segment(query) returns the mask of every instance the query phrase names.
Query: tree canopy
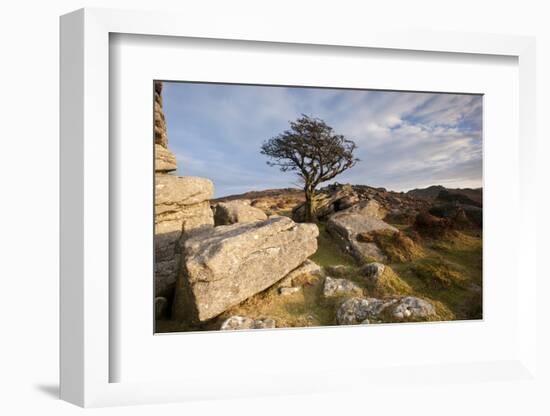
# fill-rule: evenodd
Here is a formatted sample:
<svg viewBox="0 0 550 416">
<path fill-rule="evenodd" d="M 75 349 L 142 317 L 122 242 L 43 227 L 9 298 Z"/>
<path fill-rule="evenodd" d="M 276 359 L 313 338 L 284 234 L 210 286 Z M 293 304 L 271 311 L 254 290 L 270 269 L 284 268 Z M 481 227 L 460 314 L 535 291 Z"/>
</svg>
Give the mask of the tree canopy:
<svg viewBox="0 0 550 416">
<path fill-rule="evenodd" d="M 313 204 L 312 197 L 316 187 L 321 183 L 331 180 L 344 171 L 354 166 L 359 160 L 353 155 L 357 147 L 353 140 L 346 139 L 343 135 L 334 133 L 333 128 L 320 119 L 304 115 L 290 123 L 290 129 L 264 142 L 261 147 L 261 153 L 269 157 L 267 164 L 271 166 L 279 167 L 282 172 L 294 171 L 303 182 L 306 196 L 306 203 L 309 213 L 309 221 L 313 215 Z"/>
</svg>

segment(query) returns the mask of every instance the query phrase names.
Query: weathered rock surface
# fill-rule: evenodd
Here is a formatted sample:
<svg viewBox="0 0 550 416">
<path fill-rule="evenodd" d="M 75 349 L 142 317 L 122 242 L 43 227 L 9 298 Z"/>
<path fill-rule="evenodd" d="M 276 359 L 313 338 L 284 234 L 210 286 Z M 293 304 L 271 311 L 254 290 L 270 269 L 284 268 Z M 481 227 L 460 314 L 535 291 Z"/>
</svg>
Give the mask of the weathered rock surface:
<svg viewBox="0 0 550 416">
<path fill-rule="evenodd" d="M 363 291 L 360 287 L 351 281 L 346 279 L 338 278 L 334 278 L 327 276 L 324 283 L 323 290 L 323 297 L 328 298 L 343 296 L 362 295 Z"/>
<path fill-rule="evenodd" d="M 362 323 L 366 320 L 371 319 L 377 319 L 380 314 L 387 308 L 394 304 L 397 300 L 384 300 L 373 298 L 364 299 L 355 297 L 348 300 L 341 304 L 337 311 L 336 316 L 337 323 L 340 325 L 353 325 Z"/>
<path fill-rule="evenodd" d="M 213 186 L 210 180 L 193 177 L 180 177 L 158 173 L 155 176 L 156 183 L 155 196 L 155 296 L 172 297 L 181 262 L 180 242 L 181 238 L 201 229 L 210 228 L 214 226 L 213 214 L 208 201 L 213 196 Z"/>
<path fill-rule="evenodd" d="M 183 236 L 188 236 L 194 232 L 206 228 L 210 228 L 214 226 L 213 214 L 208 201 L 213 197 L 213 183 L 207 179 L 192 177 L 180 177 L 168 174 L 177 168 L 176 159 L 173 153 L 168 150 L 167 141 L 166 122 L 162 106 L 162 82 L 154 81 L 154 131 L 155 155 L 155 296 L 164 298 L 164 308 L 169 309 L 168 301 L 172 299 L 176 280 L 181 264 L 181 256 L 180 241 Z"/>
<path fill-rule="evenodd" d="M 178 176 L 157 174 L 155 178 L 155 194 L 156 214 L 162 214 L 167 212 L 176 211 L 183 207 L 200 203 L 209 200 L 213 197 L 214 189 L 213 183 L 209 179 L 187 176 L 180 177 Z"/>
<path fill-rule="evenodd" d="M 214 317 L 233 306 L 279 281 L 302 263 L 317 250 L 318 227 L 313 224 L 297 224 L 287 217 L 274 217 L 264 221 L 215 227 L 195 234 L 182 241 L 182 269 L 178 278 L 173 309 L 173 316 L 180 321 L 201 322 Z"/>
<path fill-rule="evenodd" d="M 154 299 L 155 313 L 155 319 L 161 319 L 166 317 L 168 310 L 168 302 L 166 298 L 164 297 L 157 297 Z"/>
<path fill-rule="evenodd" d="M 215 225 L 228 225 L 238 223 L 244 223 L 265 220 L 267 219 L 267 215 L 261 210 L 250 205 L 250 201 L 244 200 L 232 200 L 234 201 L 221 202 L 216 205 L 215 210 Z"/>
<path fill-rule="evenodd" d="M 411 296 L 406 297 L 385 299 L 368 298 L 366 299 L 356 297 L 349 299 L 340 305 L 337 311 L 336 316 L 337 323 L 341 325 L 352 325 L 362 323 L 366 320 L 378 320 L 382 313 L 391 315 L 395 320 L 414 319 L 424 319 L 436 315 L 435 307 L 429 302 L 423 299 Z"/>
<path fill-rule="evenodd" d="M 155 171 L 165 173 L 177 170 L 177 163 L 175 155 L 170 151 L 166 148 L 158 144 L 155 144 Z"/>
<path fill-rule="evenodd" d="M 238 316 L 232 316 L 223 322 L 220 328 L 222 330 L 234 330 L 253 329 L 257 329 L 276 328 L 276 322 L 271 318 L 257 319 L 253 319 L 248 317 Z"/>
<path fill-rule="evenodd" d="M 436 311 L 433 305 L 429 302 L 423 299 L 411 296 L 401 298 L 392 311 L 393 317 L 397 319 L 414 318 L 424 318 L 435 315 Z"/>
<path fill-rule="evenodd" d="M 318 218 L 325 218 L 334 213 L 350 207 L 359 202 L 359 198 L 354 191 L 351 185 L 342 185 L 333 192 L 324 192 L 318 193 L 315 197 L 315 213 Z M 303 203 L 296 206 L 295 207 L 292 212 L 292 217 L 295 221 L 302 222 L 305 218 L 305 206 Z"/>
<path fill-rule="evenodd" d="M 348 252 L 360 261 L 368 261 L 373 259 L 379 261 L 384 261 L 385 257 L 379 247 L 373 242 L 368 242 L 357 238 L 358 234 L 381 230 L 386 230 L 392 232 L 399 232 L 396 228 L 375 217 L 354 212 L 350 213 L 344 211 L 331 216 L 326 226 L 327 231 L 331 234 L 345 251 Z"/>
<path fill-rule="evenodd" d="M 154 92 L 154 139 L 155 143 L 167 149 L 167 137 L 165 116 L 163 111 L 162 102 L 162 81 L 155 81 L 154 86 L 155 91 Z"/>
<path fill-rule="evenodd" d="M 384 264 L 377 262 L 366 264 L 361 270 L 363 274 L 368 280 L 372 281 L 376 281 L 381 277 L 384 272 L 386 266 Z"/>
<path fill-rule="evenodd" d="M 385 210 L 382 209 L 379 203 L 376 200 L 372 199 L 370 200 L 364 200 L 342 211 L 341 214 L 347 213 L 352 214 L 357 214 L 361 215 L 365 217 L 370 217 L 379 219 L 383 219 L 386 214 Z"/>
<path fill-rule="evenodd" d="M 162 261 L 155 261 L 155 296 L 171 297 L 174 291 L 176 280 L 181 262 L 180 263 L 181 256 L 178 254 L 174 254 L 173 257 L 168 260 Z M 178 242 L 175 238 L 172 245 L 174 252 Z"/>
<path fill-rule="evenodd" d="M 289 287 L 289 288 L 294 286 L 294 280 L 305 275 L 311 275 L 318 276 L 322 274 L 322 268 L 312 260 L 308 259 L 298 267 L 292 271 L 279 282 L 278 284 L 280 288 Z"/>
</svg>

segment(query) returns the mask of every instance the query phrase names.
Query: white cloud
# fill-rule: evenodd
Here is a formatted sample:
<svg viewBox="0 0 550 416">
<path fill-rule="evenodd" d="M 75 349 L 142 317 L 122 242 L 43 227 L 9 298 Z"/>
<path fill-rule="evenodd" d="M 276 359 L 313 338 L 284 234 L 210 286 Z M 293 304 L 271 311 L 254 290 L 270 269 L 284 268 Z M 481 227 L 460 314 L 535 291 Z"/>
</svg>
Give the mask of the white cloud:
<svg viewBox="0 0 550 416">
<path fill-rule="evenodd" d="M 291 173 L 284 174 L 265 165 L 265 158 L 258 152 L 262 142 L 288 128 L 288 122 L 303 113 L 322 118 L 337 131 L 355 140 L 358 145 L 357 155 L 362 161 L 336 180 L 369 184 L 399 190 L 439 183 L 480 187 L 482 150 L 481 137 L 481 96 L 466 95 L 313 89 L 174 84 L 164 89 L 170 144 L 182 159 L 182 174 L 199 174 L 213 178 L 221 193 L 245 186 L 257 189 L 279 186 L 292 186 L 296 179 Z"/>
</svg>

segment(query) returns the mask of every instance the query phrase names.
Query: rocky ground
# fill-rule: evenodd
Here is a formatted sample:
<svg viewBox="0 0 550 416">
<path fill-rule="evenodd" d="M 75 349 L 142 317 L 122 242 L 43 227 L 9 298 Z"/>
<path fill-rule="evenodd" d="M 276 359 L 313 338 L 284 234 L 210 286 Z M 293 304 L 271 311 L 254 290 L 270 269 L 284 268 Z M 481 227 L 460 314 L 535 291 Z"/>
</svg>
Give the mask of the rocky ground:
<svg viewBox="0 0 550 416">
<path fill-rule="evenodd" d="M 292 248 L 292 239 L 283 245 L 291 248 L 284 256 L 284 263 L 292 264 L 292 272 L 273 264 L 281 253 L 265 257 L 263 265 L 239 266 L 239 272 L 231 275 L 234 283 L 222 285 L 222 290 L 241 291 L 235 288 L 244 278 L 248 289 L 252 281 L 265 279 L 267 273 L 268 280 L 239 297 L 223 296 L 222 306 L 212 306 L 212 291 L 197 292 L 215 311 L 201 320 L 177 319 L 178 308 L 163 311 L 163 319 L 157 320 L 157 332 L 193 330 L 225 330 L 403 322 L 472 319 L 480 319 L 482 315 L 482 261 L 481 204 L 475 199 L 466 199 L 465 194 L 440 188 L 441 195 L 429 198 L 364 186 L 334 184 L 321 190 L 318 199 L 319 220 L 315 248 L 310 237 Z M 283 189 L 237 195 L 210 201 L 218 233 L 239 233 L 241 239 L 246 237 L 249 227 L 269 228 L 271 223 L 285 223 L 284 227 L 300 227 L 302 195 L 299 190 Z M 227 268 L 232 245 L 212 249 L 212 240 L 217 232 L 213 232 L 201 243 L 226 259 L 215 262 L 222 271 Z M 264 245 L 274 247 L 281 236 L 276 233 Z M 303 258 L 302 247 L 309 244 L 307 259 Z M 175 296 L 183 302 L 190 302 L 189 297 Z M 471 194 L 481 196 L 481 190 L 470 190 Z M 204 254 L 194 254 L 192 258 L 204 259 Z M 202 275 L 196 280 L 201 284 L 207 279 Z M 248 257 L 240 247 L 241 260 Z M 253 243 L 249 251 L 258 251 Z"/>
</svg>

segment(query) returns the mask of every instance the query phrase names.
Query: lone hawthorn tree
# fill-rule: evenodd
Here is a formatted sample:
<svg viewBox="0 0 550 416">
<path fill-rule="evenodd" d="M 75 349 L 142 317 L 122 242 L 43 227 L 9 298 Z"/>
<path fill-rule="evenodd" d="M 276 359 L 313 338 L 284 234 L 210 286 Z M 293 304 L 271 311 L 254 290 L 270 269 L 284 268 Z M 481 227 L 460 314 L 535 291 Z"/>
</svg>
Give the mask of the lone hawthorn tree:
<svg viewBox="0 0 550 416">
<path fill-rule="evenodd" d="M 305 222 L 312 222 L 316 221 L 315 210 L 315 189 L 321 183 L 332 179 L 344 171 L 354 166 L 359 159 L 354 157 L 354 152 L 357 146 L 352 140 L 346 139 L 343 135 L 335 134 L 332 128 L 320 119 L 303 115 L 295 121 L 290 123 L 290 129 L 264 142 L 261 147 L 261 153 L 269 157 L 267 164 L 271 166 L 278 166 L 282 172 L 294 171 L 303 183 L 305 196 Z"/>
</svg>

